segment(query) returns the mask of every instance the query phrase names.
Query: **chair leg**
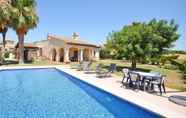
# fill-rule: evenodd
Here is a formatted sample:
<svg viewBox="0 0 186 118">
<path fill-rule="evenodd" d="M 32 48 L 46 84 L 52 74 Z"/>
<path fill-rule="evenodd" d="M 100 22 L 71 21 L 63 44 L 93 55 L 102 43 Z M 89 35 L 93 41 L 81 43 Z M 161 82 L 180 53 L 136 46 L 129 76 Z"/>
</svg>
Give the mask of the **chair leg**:
<svg viewBox="0 0 186 118">
<path fill-rule="evenodd" d="M 125 81 L 124 83 L 124 78 L 121 83 L 122 84 L 121 87 L 127 86 L 126 85 Z"/>
<path fill-rule="evenodd" d="M 127 82 L 131 81 L 130 80 L 129 76 L 128 78 L 127 76 Z"/>
<path fill-rule="evenodd" d="M 146 91 L 146 87 L 145 83 L 147 82 L 144 82 L 143 85 L 143 91 Z"/>
<path fill-rule="evenodd" d="M 149 89 L 150 83 L 149 81 L 144 81 L 143 85 L 143 89 L 145 92 L 147 87 L 147 91 L 151 90 Z"/>
<path fill-rule="evenodd" d="M 135 89 L 138 89 L 138 81 L 135 81 Z"/>
<path fill-rule="evenodd" d="M 154 91 L 154 84 L 152 84 L 150 86 L 152 91 L 153 89 Z"/>
<path fill-rule="evenodd" d="M 122 86 L 121 87 L 125 86 L 128 87 L 128 83 L 129 79 L 124 77 L 123 78 L 121 84 L 122 82 Z M 126 81 L 126 79 L 127 79 L 127 80 Z"/>
<path fill-rule="evenodd" d="M 125 78 L 124 76 L 121 83 L 124 83 Z"/>
<path fill-rule="evenodd" d="M 137 79 L 135 82 L 135 87 L 136 89 L 140 89 L 140 81 Z"/>
<path fill-rule="evenodd" d="M 159 83 L 158 87 L 160 92 L 160 95 L 162 95 L 161 85 Z"/>
<path fill-rule="evenodd" d="M 147 87 L 149 93 L 151 89 L 151 82 L 148 82 Z"/>
<path fill-rule="evenodd" d="M 165 86 L 164 82 L 162 85 L 164 92 L 165 93 L 166 93 Z"/>
<path fill-rule="evenodd" d="M 129 80 L 129 85 L 128 86 L 132 88 L 133 87 L 133 83 L 132 80 Z"/>
</svg>

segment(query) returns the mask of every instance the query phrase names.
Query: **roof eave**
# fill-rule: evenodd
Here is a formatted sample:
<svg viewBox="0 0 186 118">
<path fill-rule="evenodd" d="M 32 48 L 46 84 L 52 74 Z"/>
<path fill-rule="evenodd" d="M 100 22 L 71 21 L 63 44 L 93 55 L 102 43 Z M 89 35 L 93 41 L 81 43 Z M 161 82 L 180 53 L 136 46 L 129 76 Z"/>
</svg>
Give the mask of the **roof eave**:
<svg viewBox="0 0 186 118">
<path fill-rule="evenodd" d="M 84 44 L 78 43 L 66 42 L 68 44 L 73 45 L 86 46 L 93 47 L 100 48 L 100 46 L 89 44 Z"/>
</svg>

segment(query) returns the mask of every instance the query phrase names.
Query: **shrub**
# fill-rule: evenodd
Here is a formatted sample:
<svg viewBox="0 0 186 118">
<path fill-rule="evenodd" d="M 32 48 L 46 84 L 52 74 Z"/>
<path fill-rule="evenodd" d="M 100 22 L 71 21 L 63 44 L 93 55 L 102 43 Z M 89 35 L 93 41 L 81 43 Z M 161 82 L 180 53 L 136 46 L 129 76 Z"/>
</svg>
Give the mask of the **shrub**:
<svg viewBox="0 0 186 118">
<path fill-rule="evenodd" d="M 5 58 L 9 58 L 9 52 L 5 52 L 4 56 Z"/>
<path fill-rule="evenodd" d="M 168 64 L 167 64 L 163 66 L 163 68 L 171 70 L 175 70 L 179 68 L 178 67 L 174 65 Z"/>
<path fill-rule="evenodd" d="M 184 61 L 183 64 L 183 71 L 185 75 L 186 73 L 186 61 Z"/>
<path fill-rule="evenodd" d="M 186 80 L 186 61 L 185 61 L 182 63 L 183 67 L 182 71 L 183 73 L 183 79 Z"/>
<path fill-rule="evenodd" d="M 168 56 L 168 59 L 178 59 L 179 55 L 174 54 L 170 56 Z"/>
<path fill-rule="evenodd" d="M 186 51 L 178 50 L 169 50 L 168 53 L 171 54 L 186 54 Z"/>
<path fill-rule="evenodd" d="M 171 54 L 173 55 L 162 55 L 160 58 L 160 62 L 163 66 L 166 62 L 168 62 L 172 60 L 178 59 L 179 55 Z"/>
<path fill-rule="evenodd" d="M 179 70 L 181 70 L 185 75 L 186 73 L 186 61 L 185 61 L 182 63 L 178 62 L 174 60 L 170 60 L 171 64 L 177 66 Z"/>
<path fill-rule="evenodd" d="M 150 58 L 150 63 L 153 65 L 159 65 L 160 60 L 161 59 L 157 58 L 153 57 L 155 58 Z"/>
<path fill-rule="evenodd" d="M 184 69 L 184 64 L 178 62 L 174 60 L 169 60 L 173 66 L 174 65 L 178 67 L 178 70 L 179 68 L 182 72 Z"/>
<path fill-rule="evenodd" d="M 107 50 L 103 48 L 100 50 L 100 58 L 102 59 L 111 58 L 110 52 Z"/>
<path fill-rule="evenodd" d="M 168 60 L 166 56 L 161 56 L 160 61 L 161 64 L 164 65 L 165 65 L 165 64 Z"/>
</svg>

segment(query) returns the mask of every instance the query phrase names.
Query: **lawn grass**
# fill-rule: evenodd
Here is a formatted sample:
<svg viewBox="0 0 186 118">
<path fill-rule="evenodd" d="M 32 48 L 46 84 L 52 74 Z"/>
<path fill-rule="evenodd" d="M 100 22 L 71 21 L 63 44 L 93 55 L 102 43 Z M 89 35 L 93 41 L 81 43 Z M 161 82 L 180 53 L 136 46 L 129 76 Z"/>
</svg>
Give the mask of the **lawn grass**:
<svg viewBox="0 0 186 118">
<path fill-rule="evenodd" d="M 167 76 L 166 82 L 166 86 L 170 88 L 177 89 L 182 91 L 186 91 L 186 80 L 184 77 L 183 79 L 183 74 L 178 70 L 172 70 L 161 68 L 160 67 L 155 65 L 141 64 L 137 64 L 137 69 L 140 70 L 145 71 L 149 71 L 153 70 L 154 71 L 158 71 L 162 74 Z M 95 70 L 95 68 L 98 63 L 102 63 L 104 68 L 107 68 L 108 69 L 110 63 L 116 63 L 117 67 L 117 71 L 114 74 L 120 77 L 124 76 L 123 75 L 122 70 L 124 67 L 130 68 L 131 67 L 131 63 L 121 60 L 112 60 L 106 59 L 108 60 L 101 60 L 93 63 L 93 67 Z"/>
<path fill-rule="evenodd" d="M 26 62 L 23 64 L 17 64 L 19 63 L 15 61 L 13 62 L 8 64 L 4 64 L 4 66 L 11 66 L 9 67 L 14 66 L 39 66 L 52 65 L 64 65 L 64 63 L 60 62 L 55 62 L 44 59 L 39 59 L 41 60 L 36 60 L 32 62 Z"/>
</svg>

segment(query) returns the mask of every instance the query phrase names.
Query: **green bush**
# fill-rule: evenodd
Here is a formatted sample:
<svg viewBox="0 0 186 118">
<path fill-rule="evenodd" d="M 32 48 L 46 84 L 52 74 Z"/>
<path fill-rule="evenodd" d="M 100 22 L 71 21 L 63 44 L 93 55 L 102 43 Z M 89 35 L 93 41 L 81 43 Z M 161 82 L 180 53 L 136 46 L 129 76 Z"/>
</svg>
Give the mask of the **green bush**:
<svg viewBox="0 0 186 118">
<path fill-rule="evenodd" d="M 178 50 L 170 50 L 169 49 L 168 54 L 186 54 L 186 51 Z"/>
<path fill-rule="evenodd" d="M 164 65 L 165 65 L 165 64 L 168 60 L 166 56 L 161 56 L 160 61 L 161 64 Z"/>
<path fill-rule="evenodd" d="M 186 61 L 184 61 L 183 64 L 183 71 L 185 75 L 186 73 Z"/>
<path fill-rule="evenodd" d="M 186 62 L 185 60 L 182 64 L 183 68 L 182 70 L 183 74 L 183 79 L 186 80 Z"/>
<path fill-rule="evenodd" d="M 174 54 L 170 56 L 168 56 L 168 59 L 178 59 L 179 55 Z"/>
<path fill-rule="evenodd" d="M 5 58 L 9 58 L 9 52 L 5 52 L 4 56 Z"/>
<path fill-rule="evenodd" d="M 171 54 L 173 55 L 167 55 L 169 56 L 165 55 L 162 55 L 160 58 L 160 63 L 163 65 L 167 63 L 167 62 L 171 62 L 173 60 L 178 59 L 179 55 Z"/>
<path fill-rule="evenodd" d="M 186 73 L 186 61 L 185 61 L 182 63 L 178 62 L 174 60 L 170 60 L 171 64 L 177 66 L 179 70 L 181 70 L 185 75 Z"/>
<path fill-rule="evenodd" d="M 160 61 L 160 59 L 158 58 L 150 58 L 150 63 L 153 65 L 159 65 Z"/>
<path fill-rule="evenodd" d="M 103 59 L 111 58 L 110 52 L 107 50 L 103 48 L 100 50 L 100 58 Z"/>
<path fill-rule="evenodd" d="M 163 68 L 171 70 L 177 70 L 179 68 L 177 66 L 169 64 L 167 64 L 163 66 Z"/>
<path fill-rule="evenodd" d="M 184 68 L 184 64 L 181 63 L 174 60 L 168 60 L 172 63 L 170 64 L 177 66 L 179 70 L 180 69 L 182 71 L 183 71 L 185 67 Z"/>
<path fill-rule="evenodd" d="M 141 59 L 139 62 L 143 64 L 148 64 L 149 62 L 149 60 L 147 59 Z"/>
</svg>

